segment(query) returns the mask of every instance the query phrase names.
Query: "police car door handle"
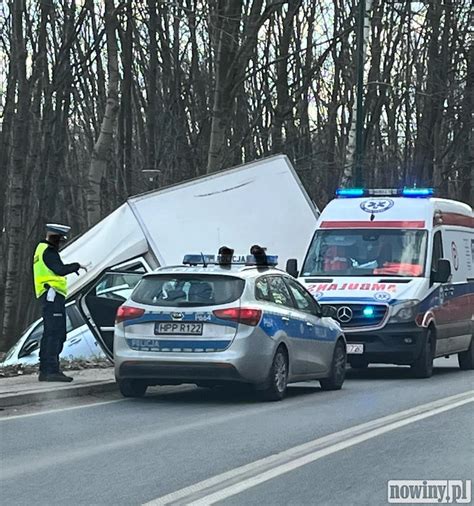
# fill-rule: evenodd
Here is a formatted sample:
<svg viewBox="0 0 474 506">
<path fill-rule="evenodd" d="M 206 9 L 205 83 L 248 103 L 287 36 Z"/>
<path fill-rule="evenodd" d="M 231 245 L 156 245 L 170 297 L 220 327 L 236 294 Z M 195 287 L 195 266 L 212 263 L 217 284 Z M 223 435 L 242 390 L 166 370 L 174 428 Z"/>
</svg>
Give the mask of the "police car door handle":
<svg viewBox="0 0 474 506">
<path fill-rule="evenodd" d="M 306 322 L 306 325 L 309 327 L 314 327 L 314 325 L 310 322 Z"/>
<path fill-rule="evenodd" d="M 286 322 L 284 323 L 289 323 L 290 319 L 288 316 L 283 316 L 282 319 L 282 321 Z"/>
</svg>

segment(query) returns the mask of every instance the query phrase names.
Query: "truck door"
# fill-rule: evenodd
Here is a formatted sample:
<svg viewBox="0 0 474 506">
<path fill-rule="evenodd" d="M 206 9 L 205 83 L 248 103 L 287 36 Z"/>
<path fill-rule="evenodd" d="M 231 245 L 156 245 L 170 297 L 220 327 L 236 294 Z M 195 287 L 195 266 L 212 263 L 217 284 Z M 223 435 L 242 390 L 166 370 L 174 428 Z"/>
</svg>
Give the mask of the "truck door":
<svg viewBox="0 0 474 506">
<path fill-rule="evenodd" d="M 143 276 L 142 272 L 115 271 L 107 271 L 87 287 L 78 300 L 78 306 L 86 322 L 98 341 L 101 345 L 105 354 L 111 359 L 113 358 L 113 341 L 115 318 L 118 307 L 122 305 L 129 297 L 134 288 Z"/>
</svg>

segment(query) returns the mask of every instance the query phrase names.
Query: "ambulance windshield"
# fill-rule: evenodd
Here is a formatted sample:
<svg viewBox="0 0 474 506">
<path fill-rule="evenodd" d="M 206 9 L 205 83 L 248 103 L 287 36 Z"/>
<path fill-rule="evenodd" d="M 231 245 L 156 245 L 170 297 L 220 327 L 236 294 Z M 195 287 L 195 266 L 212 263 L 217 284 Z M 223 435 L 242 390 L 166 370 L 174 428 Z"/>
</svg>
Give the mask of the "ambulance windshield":
<svg viewBox="0 0 474 506">
<path fill-rule="evenodd" d="M 423 276 L 427 243 L 427 232 L 422 230 L 344 230 L 318 230 L 313 239 L 302 270 L 302 276 L 393 276 L 414 277 Z"/>
</svg>

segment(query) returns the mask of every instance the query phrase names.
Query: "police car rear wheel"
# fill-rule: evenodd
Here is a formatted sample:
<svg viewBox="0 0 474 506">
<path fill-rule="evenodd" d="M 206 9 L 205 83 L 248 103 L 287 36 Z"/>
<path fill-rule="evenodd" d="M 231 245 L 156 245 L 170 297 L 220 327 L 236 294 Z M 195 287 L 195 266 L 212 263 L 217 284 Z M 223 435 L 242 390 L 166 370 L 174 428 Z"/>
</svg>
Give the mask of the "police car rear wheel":
<svg viewBox="0 0 474 506">
<path fill-rule="evenodd" d="M 331 373 L 329 377 L 320 380 L 321 389 L 325 391 L 335 390 L 339 390 L 341 389 L 345 379 L 347 358 L 346 355 L 346 349 L 344 344 L 340 339 L 335 346 L 331 368 Z"/>
<path fill-rule="evenodd" d="M 458 360 L 459 366 L 461 370 L 470 370 L 474 369 L 474 337 L 473 337 L 470 344 L 469 349 L 464 352 L 458 353 Z"/>
<path fill-rule="evenodd" d="M 263 389 L 259 390 L 259 393 L 262 399 L 268 401 L 278 401 L 284 398 L 287 389 L 288 371 L 288 359 L 285 351 L 281 346 L 275 354 L 268 378 Z"/>
<path fill-rule="evenodd" d="M 145 394 L 148 386 L 143 380 L 131 379 L 123 379 L 118 381 L 118 385 L 121 393 L 123 397 L 143 397 Z"/>
<path fill-rule="evenodd" d="M 430 329 L 428 329 L 426 336 L 425 344 L 418 359 L 414 362 L 411 366 L 412 373 L 415 378 L 428 378 L 432 376 L 433 370 L 433 364 L 435 351 L 435 347 L 434 332 Z"/>
</svg>

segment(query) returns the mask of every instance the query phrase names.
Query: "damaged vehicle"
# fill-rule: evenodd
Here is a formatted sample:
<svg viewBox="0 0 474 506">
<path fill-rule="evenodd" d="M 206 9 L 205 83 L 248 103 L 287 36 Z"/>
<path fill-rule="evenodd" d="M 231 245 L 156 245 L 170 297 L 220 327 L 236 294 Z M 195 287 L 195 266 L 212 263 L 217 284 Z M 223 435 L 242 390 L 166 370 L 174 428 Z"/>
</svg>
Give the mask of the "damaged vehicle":
<svg viewBox="0 0 474 506">
<path fill-rule="evenodd" d="M 104 355 L 113 359 L 113 334 L 115 314 L 144 274 L 163 266 L 179 264 L 185 253 L 195 250 L 197 244 L 205 251 L 216 252 L 223 244 L 246 253 L 252 244 L 263 244 L 270 251 L 277 251 L 282 264 L 289 258 L 302 259 L 317 222 L 319 211 L 309 197 L 287 157 L 283 155 L 277 155 L 237 167 L 129 198 L 126 202 L 90 229 L 70 242 L 60 253 L 65 264 L 74 261 L 90 266 L 87 273 L 68 276 L 69 299 L 68 311 L 72 316 L 62 357 L 87 359 Z M 8 364 L 13 365 L 25 361 L 37 362 L 42 322 L 38 320 L 30 326 L 7 355 Z"/>
</svg>

